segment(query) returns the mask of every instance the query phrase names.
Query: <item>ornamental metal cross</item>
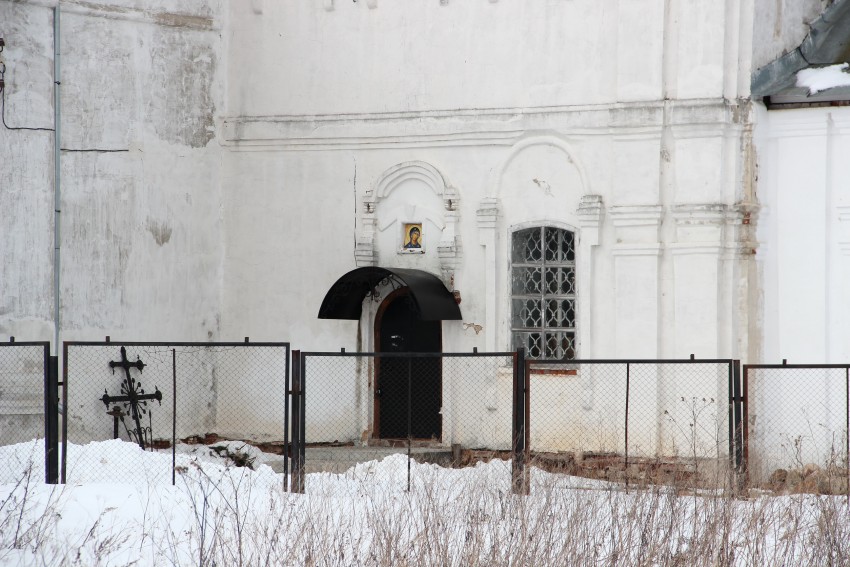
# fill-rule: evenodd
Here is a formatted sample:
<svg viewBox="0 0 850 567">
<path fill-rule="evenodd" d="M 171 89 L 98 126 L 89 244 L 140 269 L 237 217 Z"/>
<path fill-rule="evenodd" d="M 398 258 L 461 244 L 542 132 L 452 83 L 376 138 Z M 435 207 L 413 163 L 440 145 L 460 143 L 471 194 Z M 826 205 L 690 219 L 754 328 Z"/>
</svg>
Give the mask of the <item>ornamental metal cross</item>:
<svg viewBox="0 0 850 567">
<path fill-rule="evenodd" d="M 121 385 L 122 396 L 109 396 L 105 389 L 104 394 L 100 399 L 108 408 L 110 403 L 120 402 L 129 407 L 136 427 L 135 431 L 137 440 L 141 448 L 145 449 L 143 429 L 142 430 L 140 415 L 147 413 L 147 400 L 158 400 L 161 406 L 162 394 L 156 386 L 154 394 L 145 394 L 140 382 L 133 379 L 130 373 L 130 368 L 136 368 L 141 372 L 145 365 L 138 357 L 136 362 L 128 362 L 125 346 L 120 348 L 121 362 L 110 361 L 109 365 L 114 374 L 115 367 L 122 367 L 125 373 L 125 378 Z"/>
</svg>

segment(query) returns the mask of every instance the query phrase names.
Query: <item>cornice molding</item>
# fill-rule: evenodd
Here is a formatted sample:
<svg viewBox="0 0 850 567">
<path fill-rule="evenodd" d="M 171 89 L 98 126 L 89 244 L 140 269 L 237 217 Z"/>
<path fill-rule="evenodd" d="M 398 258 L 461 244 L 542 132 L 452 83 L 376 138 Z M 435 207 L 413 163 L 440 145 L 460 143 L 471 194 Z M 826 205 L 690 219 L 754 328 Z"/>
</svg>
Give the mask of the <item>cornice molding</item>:
<svg viewBox="0 0 850 567">
<path fill-rule="evenodd" d="M 850 133 L 850 107 L 825 107 L 817 109 L 810 108 L 775 111 L 768 113 L 767 120 L 763 125 L 764 137 L 769 140 L 791 137 L 800 137 L 823 136 L 830 132 L 837 135 L 845 135 Z"/>
<path fill-rule="evenodd" d="M 265 149 L 272 147 L 295 150 L 408 147 L 428 147 L 486 145 L 514 146 L 528 131 L 568 131 L 571 138 L 610 136 L 653 139 L 659 137 L 665 125 L 663 101 L 517 108 L 467 109 L 373 113 L 301 115 L 237 116 L 218 118 L 222 144 L 238 150 Z M 671 103 L 678 111 L 666 125 L 676 127 L 681 133 L 692 131 L 693 136 L 728 136 L 729 128 L 740 128 L 729 103 L 720 99 L 696 99 Z"/>
<path fill-rule="evenodd" d="M 727 250 L 727 246 L 721 243 L 713 242 L 677 242 L 666 245 L 674 256 L 683 255 L 708 255 L 721 256 Z"/>
<path fill-rule="evenodd" d="M 645 256 L 656 257 L 661 256 L 663 249 L 662 243 L 638 243 L 636 244 L 617 244 L 612 247 L 611 255 L 616 257 L 621 256 Z"/>
<path fill-rule="evenodd" d="M 608 212 L 612 220 L 612 224 L 616 227 L 639 226 L 655 226 L 659 225 L 664 213 L 664 208 L 659 205 L 631 205 L 627 206 L 611 206 Z"/>
<path fill-rule="evenodd" d="M 729 215 L 729 207 L 723 204 L 710 203 L 708 204 L 683 204 L 671 206 L 671 213 L 677 225 L 706 225 L 725 224 Z"/>
</svg>

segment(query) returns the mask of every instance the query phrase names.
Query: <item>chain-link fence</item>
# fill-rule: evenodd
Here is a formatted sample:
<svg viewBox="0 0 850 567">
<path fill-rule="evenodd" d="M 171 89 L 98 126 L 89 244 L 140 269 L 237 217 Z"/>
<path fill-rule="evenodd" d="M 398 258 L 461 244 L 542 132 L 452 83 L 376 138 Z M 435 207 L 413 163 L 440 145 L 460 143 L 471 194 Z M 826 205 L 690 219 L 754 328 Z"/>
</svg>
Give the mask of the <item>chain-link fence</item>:
<svg viewBox="0 0 850 567">
<path fill-rule="evenodd" d="M 737 376 L 737 362 L 730 360 L 690 360 L 648 360 L 528 361 L 526 374 L 529 396 L 529 447 L 531 462 L 539 467 L 587 477 L 637 483 L 678 483 L 715 484 L 728 481 L 730 457 L 736 454 L 736 430 L 732 408 Z"/>
<path fill-rule="evenodd" d="M 752 485 L 778 490 L 801 492 L 846 493 L 848 484 L 848 429 L 850 425 L 850 412 L 848 408 L 850 381 L 850 365 L 744 365 L 744 378 L 746 405 L 746 458 L 749 480 Z"/>
<path fill-rule="evenodd" d="M 300 353 L 296 352 L 293 376 L 293 390 L 298 401 L 293 403 L 293 440 L 297 447 L 293 469 L 295 490 L 304 490 L 304 481 L 299 472 L 329 472 L 371 475 L 374 468 L 363 463 L 392 457 L 399 466 L 383 468 L 393 472 L 387 483 L 410 483 L 409 459 L 449 466 L 459 466 L 494 458 L 509 458 L 512 448 L 512 423 L 516 353 Z M 508 488 L 512 479 L 508 474 L 503 480 Z"/>
<path fill-rule="evenodd" d="M 76 472 L 91 467 L 98 467 L 105 481 L 128 481 L 136 477 L 152 480 L 173 480 L 173 460 L 178 452 L 213 451 L 238 465 L 268 464 L 281 473 L 287 467 L 285 446 L 287 415 L 285 392 L 288 386 L 289 348 L 288 343 L 173 343 L 65 342 L 64 347 L 64 400 L 62 480 L 73 481 Z M 139 449 L 164 452 L 163 471 L 135 470 L 131 454 Z M 84 449 L 86 443 L 120 438 L 125 445 L 112 449 L 113 467 L 92 461 L 98 454 Z"/>
<path fill-rule="evenodd" d="M 45 389 L 49 371 L 49 342 L 9 342 L 0 344 L 0 447 L 38 439 L 45 439 L 45 403 L 47 398 Z M 0 484 L 19 480 L 20 471 L 25 470 L 29 463 L 11 462 L 18 456 L 0 460 Z M 35 459 L 32 463 L 35 470 L 41 471 L 40 453 L 23 457 Z M 42 478 L 45 476 L 39 472 L 34 478 Z M 46 445 L 45 454 L 49 451 Z"/>
</svg>

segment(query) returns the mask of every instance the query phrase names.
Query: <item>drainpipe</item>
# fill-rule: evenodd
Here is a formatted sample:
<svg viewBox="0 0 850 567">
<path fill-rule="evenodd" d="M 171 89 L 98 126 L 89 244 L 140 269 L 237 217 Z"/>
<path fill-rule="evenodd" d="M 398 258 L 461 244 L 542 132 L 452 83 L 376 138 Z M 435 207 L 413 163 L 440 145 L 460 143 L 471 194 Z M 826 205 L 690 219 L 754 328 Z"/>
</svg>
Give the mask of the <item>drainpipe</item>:
<svg viewBox="0 0 850 567">
<path fill-rule="evenodd" d="M 54 253 L 53 270 L 54 280 L 53 284 L 54 300 L 54 355 L 59 356 L 60 316 L 60 231 L 61 193 L 60 189 L 61 171 L 60 156 L 61 152 L 60 143 L 61 136 L 60 127 L 60 113 L 61 109 L 60 88 L 60 8 L 58 0 L 56 5 L 53 9 L 53 28 L 54 68 L 53 72 L 54 80 Z"/>
</svg>

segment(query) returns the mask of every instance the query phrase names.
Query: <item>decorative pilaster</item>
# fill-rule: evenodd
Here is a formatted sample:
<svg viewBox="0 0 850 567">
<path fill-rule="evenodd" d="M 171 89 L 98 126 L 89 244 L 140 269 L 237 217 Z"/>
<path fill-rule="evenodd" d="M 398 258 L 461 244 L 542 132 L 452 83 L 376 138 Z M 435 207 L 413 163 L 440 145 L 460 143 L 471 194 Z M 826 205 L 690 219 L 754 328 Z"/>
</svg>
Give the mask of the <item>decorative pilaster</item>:
<svg viewBox="0 0 850 567">
<path fill-rule="evenodd" d="M 355 262 L 358 267 L 365 267 L 374 266 L 376 262 L 376 254 L 374 241 L 377 222 L 376 213 L 376 202 L 374 191 L 368 189 L 362 201 L 362 210 L 361 219 L 362 227 L 356 237 L 354 254 L 355 258 Z"/>
<path fill-rule="evenodd" d="M 592 324 L 591 313 L 593 282 L 592 268 L 593 264 L 593 248 L 599 244 L 603 211 L 602 197 L 598 195 L 585 195 L 581 199 L 576 212 L 579 219 L 579 248 L 577 256 L 578 311 L 577 316 L 578 341 L 581 348 L 586 349 L 592 348 Z M 593 353 L 583 350 L 579 357 L 590 358 Z"/>
<path fill-rule="evenodd" d="M 585 195 L 581 199 L 576 212 L 579 220 L 579 227 L 576 274 L 577 280 L 577 318 L 576 322 L 579 358 L 592 358 L 598 346 L 594 349 L 592 329 L 593 329 L 592 313 L 593 289 L 593 248 L 599 245 L 602 220 L 604 209 L 601 195 Z M 595 385 L 598 379 L 594 376 L 595 370 L 588 368 L 586 372 L 581 373 L 581 399 L 583 410 L 593 410 L 595 401 Z"/>
<path fill-rule="evenodd" d="M 581 198 L 577 211 L 580 221 L 580 227 L 582 230 L 582 239 L 586 239 L 588 247 L 598 245 L 600 234 L 600 223 L 602 218 L 603 208 L 602 196 L 598 195 L 586 195 Z"/>
<path fill-rule="evenodd" d="M 843 256 L 850 256 L 850 206 L 842 206 L 837 207 L 839 224 L 838 229 L 838 244 Z"/>
<path fill-rule="evenodd" d="M 850 337 L 850 298 L 846 292 L 846 282 L 850 281 L 850 206 L 838 206 L 838 213 L 837 242 L 839 265 L 830 284 L 831 289 L 836 290 L 834 297 L 837 304 L 834 319 L 836 328 L 834 335 L 840 337 Z M 831 355 L 836 360 L 847 360 L 850 356 L 850 346 L 846 340 L 833 348 Z"/>
<path fill-rule="evenodd" d="M 664 210 L 660 205 L 613 206 L 609 211 L 615 231 L 616 242 L 612 248 L 614 259 L 614 291 L 616 308 L 614 336 L 615 356 L 622 357 L 654 358 L 658 356 L 659 340 L 660 287 L 659 276 L 659 258 L 662 250 L 659 233 Z"/>
<path fill-rule="evenodd" d="M 614 352 L 606 355 L 627 358 L 659 358 L 660 338 L 661 287 L 660 268 L 662 249 L 660 230 L 664 214 L 664 207 L 657 205 L 612 206 L 608 213 L 614 228 L 615 243 L 612 247 L 614 278 L 614 313 L 613 346 Z M 643 377 L 640 388 L 634 391 L 632 399 L 633 407 L 639 407 L 643 416 L 660 416 L 664 412 L 659 406 L 658 394 L 662 389 L 661 381 L 657 375 Z M 630 450 L 639 450 L 657 446 L 656 427 L 640 427 L 631 432 L 629 438 Z"/>
<path fill-rule="evenodd" d="M 496 252 L 498 219 L 500 215 L 500 203 L 498 198 L 492 197 L 483 198 L 477 211 L 477 218 L 479 233 L 479 244 L 484 247 L 484 284 L 485 324 L 486 350 L 491 351 L 497 351 L 497 261 Z"/>
<path fill-rule="evenodd" d="M 751 303 L 751 288 L 757 285 L 756 253 L 759 246 L 755 233 L 760 209 L 756 203 L 739 203 L 727 209 L 725 217 L 725 251 L 721 257 L 722 275 L 729 292 L 725 296 L 726 300 L 722 308 L 723 312 L 735 314 L 727 318 L 732 324 L 720 329 L 721 345 L 728 345 L 728 357 L 744 359 L 754 359 L 758 356 L 750 342 L 752 338 L 750 330 L 754 322 L 755 312 L 748 307 Z"/>
<path fill-rule="evenodd" d="M 729 295 L 721 263 L 726 251 L 726 228 L 729 209 L 725 204 L 681 204 L 673 207 L 671 213 L 675 222 L 676 241 L 671 245 L 674 279 L 674 347 L 673 356 L 685 356 L 692 353 L 702 357 L 716 357 L 729 355 L 721 349 L 721 326 L 731 324 L 723 306 Z"/>
<path fill-rule="evenodd" d="M 457 267 L 461 259 L 462 253 L 460 238 L 457 234 L 457 227 L 459 219 L 459 214 L 458 210 L 460 205 L 458 193 L 454 187 L 447 187 L 443 193 L 444 215 L 444 227 L 437 250 L 440 261 L 441 274 L 444 283 L 448 289 L 453 291 L 457 284 L 454 280 Z"/>
</svg>

